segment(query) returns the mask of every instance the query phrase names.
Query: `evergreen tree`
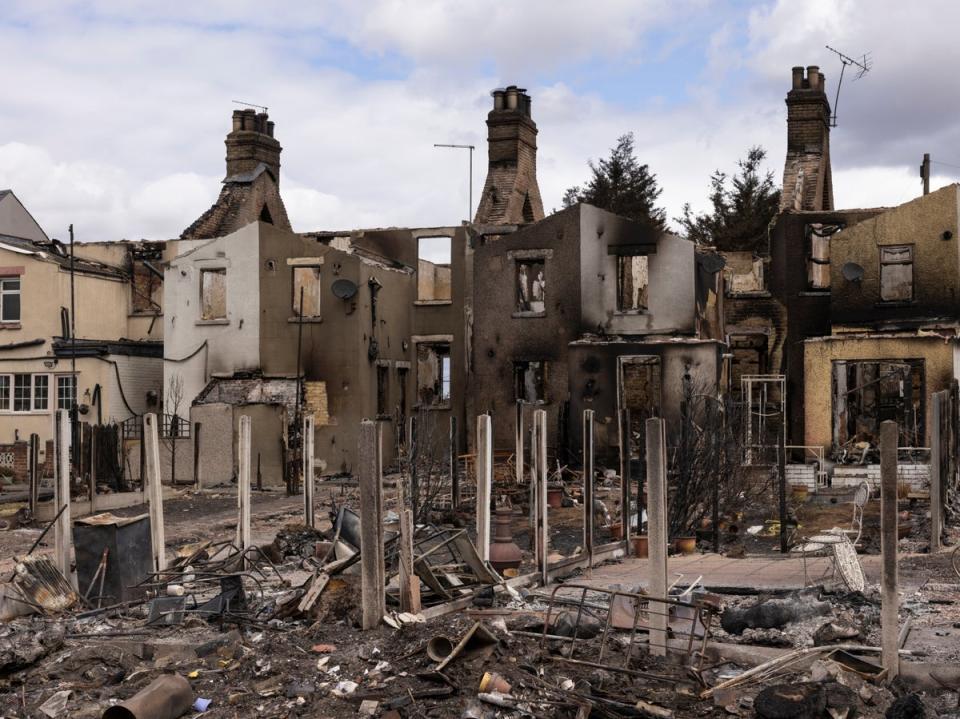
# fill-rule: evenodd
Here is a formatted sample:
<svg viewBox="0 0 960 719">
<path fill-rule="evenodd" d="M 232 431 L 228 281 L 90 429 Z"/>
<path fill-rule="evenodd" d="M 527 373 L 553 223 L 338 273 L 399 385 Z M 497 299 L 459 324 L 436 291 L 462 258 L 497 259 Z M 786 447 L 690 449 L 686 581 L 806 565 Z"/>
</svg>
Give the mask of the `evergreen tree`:
<svg viewBox="0 0 960 719">
<path fill-rule="evenodd" d="M 646 164 L 640 164 L 635 155 L 633 133 L 627 133 L 619 138 L 609 157 L 596 163 L 589 161 L 592 176 L 584 187 L 576 186 L 570 188 L 564 193 L 563 206 L 567 207 L 578 202 L 585 202 L 628 218 L 649 222 L 661 229 L 666 229 L 666 211 L 654 205 L 662 191 L 658 186 L 657 179 Z"/>
<path fill-rule="evenodd" d="M 763 148 L 756 146 L 748 150 L 746 158 L 738 161 L 738 171 L 732 178 L 718 169 L 712 174 L 710 184 L 710 198 L 712 209 L 709 213 L 694 214 L 688 202 L 683 208 L 683 216 L 676 219 L 686 237 L 700 245 L 717 247 L 722 250 L 759 250 L 766 242 L 768 226 L 779 210 L 780 190 L 774 182 L 772 171 L 762 174 L 761 164 L 767 154 Z"/>
</svg>

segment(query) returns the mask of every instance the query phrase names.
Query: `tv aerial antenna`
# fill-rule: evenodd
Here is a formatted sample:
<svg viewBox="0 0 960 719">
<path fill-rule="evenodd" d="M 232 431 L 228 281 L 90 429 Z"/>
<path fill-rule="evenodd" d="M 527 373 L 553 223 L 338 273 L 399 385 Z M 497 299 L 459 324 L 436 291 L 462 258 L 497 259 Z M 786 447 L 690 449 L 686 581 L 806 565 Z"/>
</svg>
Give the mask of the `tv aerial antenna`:
<svg viewBox="0 0 960 719">
<path fill-rule="evenodd" d="M 856 73 L 854 81 L 861 79 L 872 68 L 872 59 L 869 52 L 865 54 L 858 60 L 847 55 L 834 48 L 827 45 L 826 49 L 836 54 L 839 58 L 842 64 L 841 72 L 837 86 L 835 101 L 833 107 L 833 113 L 829 119 L 829 127 L 837 127 L 837 108 L 839 101 L 839 96 L 845 71 L 848 66 L 851 66 Z"/>
<path fill-rule="evenodd" d="M 246 107 L 258 109 L 264 112 L 264 113 L 268 112 L 268 107 L 244 101 L 240 100 L 232 100 L 232 103 L 240 105 Z"/>
</svg>

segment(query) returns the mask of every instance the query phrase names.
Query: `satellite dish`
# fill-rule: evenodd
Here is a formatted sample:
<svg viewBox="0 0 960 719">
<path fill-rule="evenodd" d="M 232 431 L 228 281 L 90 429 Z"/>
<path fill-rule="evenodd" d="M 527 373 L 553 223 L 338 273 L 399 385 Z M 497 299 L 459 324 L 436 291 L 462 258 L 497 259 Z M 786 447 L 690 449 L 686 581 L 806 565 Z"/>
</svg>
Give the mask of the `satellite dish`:
<svg viewBox="0 0 960 719">
<path fill-rule="evenodd" d="M 358 288 L 354 282 L 348 279 L 337 279 L 332 285 L 331 290 L 336 297 L 343 300 L 348 300 L 352 298 L 356 295 Z"/>
<path fill-rule="evenodd" d="M 857 282 L 861 281 L 864 275 L 864 268 L 860 265 L 854 262 L 848 262 L 843 265 L 841 272 L 844 278 L 849 281 L 853 282 Z"/>
</svg>

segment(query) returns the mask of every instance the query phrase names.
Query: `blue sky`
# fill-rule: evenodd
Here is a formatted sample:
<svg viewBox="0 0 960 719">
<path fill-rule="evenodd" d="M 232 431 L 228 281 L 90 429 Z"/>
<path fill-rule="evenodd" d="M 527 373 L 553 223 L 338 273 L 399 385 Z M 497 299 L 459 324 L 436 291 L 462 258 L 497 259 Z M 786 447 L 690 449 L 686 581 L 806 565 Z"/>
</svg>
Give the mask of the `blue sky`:
<svg viewBox="0 0 960 719">
<path fill-rule="evenodd" d="M 546 209 L 558 208 L 564 189 L 585 180 L 588 160 L 605 154 L 622 132 L 635 132 L 638 155 L 659 177 L 668 214 L 676 218 L 685 202 L 704 208 L 710 173 L 717 167 L 731 171 L 750 145 L 763 145 L 778 181 L 785 147 L 784 103 L 792 65 L 820 64 L 832 99 L 840 63 L 823 46 L 828 43 L 855 55 L 871 50 L 875 68 L 860 82 L 843 84 L 840 125 L 831 136 L 837 204 L 843 206 L 894 204 L 920 192 L 915 167 L 924 151 L 945 162 L 960 163 L 960 97 L 948 90 L 960 53 L 953 36 L 960 9 L 942 0 L 913 6 L 888 0 L 725 1 L 719 0 L 529 0 L 519 3 L 436 0 L 378 0 L 275 4 L 238 0 L 197 2 L 0 0 L 0 47 L 4 47 L 5 109 L 0 115 L 0 187 L 11 187 L 52 235 L 61 235 L 71 221 L 85 240 L 174 237 L 214 200 L 223 176 L 223 140 L 236 99 L 267 105 L 284 149 L 281 187 L 295 230 L 312 230 L 394 225 L 440 225 L 464 220 L 467 190 L 466 163 L 460 153 L 433 149 L 435 141 L 477 144 L 474 187 L 482 185 L 485 166 L 485 121 L 491 88 L 516 83 L 529 89 L 539 130 L 539 177 Z M 935 164 L 934 186 L 951 181 L 958 169 Z"/>
</svg>

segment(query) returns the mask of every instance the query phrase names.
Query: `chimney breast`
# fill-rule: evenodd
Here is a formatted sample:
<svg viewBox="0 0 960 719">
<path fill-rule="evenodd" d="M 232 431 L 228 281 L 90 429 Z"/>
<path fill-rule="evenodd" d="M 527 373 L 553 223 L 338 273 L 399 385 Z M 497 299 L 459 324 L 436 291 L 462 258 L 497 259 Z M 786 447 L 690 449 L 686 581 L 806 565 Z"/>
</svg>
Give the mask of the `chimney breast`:
<svg viewBox="0 0 960 719">
<path fill-rule="evenodd" d="M 251 108 L 233 111 L 231 132 L 226 137 L 226 178 L 243 175 L 253 172 L 262 163 L 269 169 L 275 180 L 279 183 L 280 157 L 282 149 L 279 143 L 274 137 L 274 124 L 265 112 L 258 113 Z"/>
</svg>

